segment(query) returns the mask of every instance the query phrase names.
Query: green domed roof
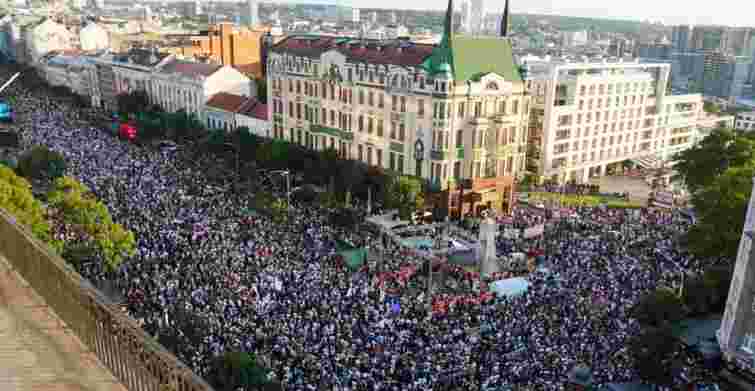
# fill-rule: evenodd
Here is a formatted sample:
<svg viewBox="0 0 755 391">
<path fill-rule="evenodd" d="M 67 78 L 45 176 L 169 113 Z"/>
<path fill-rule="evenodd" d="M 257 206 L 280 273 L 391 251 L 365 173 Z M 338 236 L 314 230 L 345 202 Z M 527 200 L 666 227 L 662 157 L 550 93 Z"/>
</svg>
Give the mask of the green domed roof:
<svg viewBox="0 0 755 391">
<path fill-rule="evenodd" d="M 435 73 L 452 73 L 452 69 L 451 65 L 447 62 L 444 61 L 439 64 L 435 70 Z"/>
</svg>

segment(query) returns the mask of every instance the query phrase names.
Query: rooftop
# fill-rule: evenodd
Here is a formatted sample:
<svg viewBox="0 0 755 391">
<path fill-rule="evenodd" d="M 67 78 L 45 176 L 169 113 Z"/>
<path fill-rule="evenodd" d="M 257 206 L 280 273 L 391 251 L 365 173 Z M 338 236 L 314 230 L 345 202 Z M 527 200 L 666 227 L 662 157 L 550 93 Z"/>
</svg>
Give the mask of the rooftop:
<svg viewBox="0 0 755 391">
<path fill-rule="evenodd" d="M 156 65 L 171 54 L 166 53 L 162 53 L 156 50 L 145 49 L 141 48 L 133 48 L 128 51 L 129 52 L 112 54 L 112 61 L 114 62 L 134 64 L 146 67 L 151 67 Z"/>
<path fill-rule="evenodd" d="M 436 45 L 413 42 L 405 39 L 385 40 L 376 40 L 329 36 L 309 35 L 293 35 L 274 45 L 272 50 L 275 52 L 315 58 L 330 50 L 335 50 L 346 56 L 348 61 L 409 67 L 422 67 L 430 71 L 435 71 L 438 59 L 432 56 Z M 482 75 L 493 72 L 513 81 L 521 81 L 521 77 L 514 62 L 510 43 L 507 39 L 454 36 L 452 42 L 452 67 L 455 81 L 477 80 Z"/>
<path fill-rule="evenodd" d="M 389 65 L 410 66 L 419 66 L 431 54 L 433 49 L 432 45 L 414 43 L 406 40 L 393 40 L 387 41 L 328 36 L 306 35 L 296 35 L 289 37 L 274 45 L 272 49 L 274 52 L 285 53 L 306 57 L 318 57 L 323 53 L 331 50 L 335 50 L 345 55 L 350 62 L 360 62 Z"/>
<path fill-rule="evenodd" d="M 202 76 L 207 77 L 218 71 L 223 65 L 194 62 L 192 62 L 181 60 L 175 60 L 168 63 L 161 68 L 161 71 L 165 73 L 177 73 L 189 76 Z"/>
<path fill-rule="evenodd" d="M 237 112 L 244 107 L 251 98 L 243 96 L 223 92 L 213 95 L 206 104 L 206 106 L 217 109 L 227 111 L 233 113 Z"/>
</svg>

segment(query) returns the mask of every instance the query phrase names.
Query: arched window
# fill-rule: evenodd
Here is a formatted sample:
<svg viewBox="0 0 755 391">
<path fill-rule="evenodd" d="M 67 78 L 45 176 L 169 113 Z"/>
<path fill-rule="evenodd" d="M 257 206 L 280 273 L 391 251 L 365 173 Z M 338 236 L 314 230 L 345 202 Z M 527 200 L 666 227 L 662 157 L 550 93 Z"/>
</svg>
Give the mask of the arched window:
<svg viewBox="0 0 755 391">
<path fill-rule="evenodd" d="M 496 82 L 492 81 L 490 82 L 488 82 L 486 86 L 486 89 L 491 90 L 499 90 L 498 85 Z"/>
</svg>

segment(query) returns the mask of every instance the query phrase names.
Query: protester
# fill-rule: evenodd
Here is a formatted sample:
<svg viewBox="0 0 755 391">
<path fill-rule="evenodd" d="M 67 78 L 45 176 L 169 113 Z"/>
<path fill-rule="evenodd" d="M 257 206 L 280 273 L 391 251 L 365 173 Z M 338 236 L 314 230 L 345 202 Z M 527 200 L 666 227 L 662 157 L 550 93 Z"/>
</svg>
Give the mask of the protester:
<svg viewBox="0 0 755 391">
<path fill-rule="evenodd" d="M 87 185 L 109 208 L 114 220 L 136 233 L 138 253 L 124 262 L 117 272 L 117 282 L 127 310 L 151 334 L 159 337 L 176 333 L 180 342 L 170 348 L 199 375 L 208 376 L 211 358 L 230 350 L 252 351 L 269 359 L 273 374 L 290 390 L 474 390 L 511 385 L 524 385 L 547 390 L 562 390 L 569 370 L 580 362 L 591 365 L 596 383 L 637 380 L 625 347 L 639 326 L 627 313 L 641 294 L 659 285 L 673 284 L 680 270 L 699 270 L 705 264 L 675 247 L 675 238 L 687 225 L 675 215 L 644 211 L 638 217 L 627 211 L 608 211 L 597 208 L 577 208 L 572 212 L 578 217 L 554 221 L 538 211 L 516 208 L 512 222 L 501 225 L 519 229 L 548 223 L 544 236 L 536 239 L 499 239 L 499 255 L 542 248 L 545 262 L 559 283 L 541 273 L 530 274 L 531 290 L 517 298 L 472 303 L 461 301 L 433 313 L 424 285 L 424 259 L 392 244 L 378 262 L 374 256 L 359 271 L 350 271 L 337 257 L 336 239 L 375 251 L 382 246 L 378 237 L 359 230 L 338 228 L 329 223 L 328 210 L 296 203 L 288 221 L 276 224 L 267 216 L 250 213 L 252 193 L 237 193 L 230 179 L 207 177 L 207 169 L 223 165 L 216 157 L 180 147 L 177 151 L 161 151 L 123 141 L 100 129 L 82 125 L 83 112 L 16 84 L 6 92 L 13 95 L 25 145 L 42 144 L 65 155 L 69 173 Z M 446 277 L 464 294 L 470 274 L 452 267 Z M 99 268 L 81 270 L 94 283 L 105 278 Z"/>
</svg>

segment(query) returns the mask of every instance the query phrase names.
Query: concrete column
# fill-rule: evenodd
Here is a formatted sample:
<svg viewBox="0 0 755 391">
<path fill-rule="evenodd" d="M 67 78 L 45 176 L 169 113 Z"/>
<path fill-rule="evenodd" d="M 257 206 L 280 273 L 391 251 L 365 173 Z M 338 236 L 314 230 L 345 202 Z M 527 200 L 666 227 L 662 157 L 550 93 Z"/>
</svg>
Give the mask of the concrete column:
<svg viewBox="0 0 755 391">
<path fill-rule="evenodd" d="M 589 181 L 589 167 L 586 167 L 581 170 L 580 181 L 580 183 L 588 183 Z"/>
</svg>

